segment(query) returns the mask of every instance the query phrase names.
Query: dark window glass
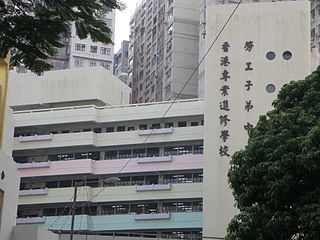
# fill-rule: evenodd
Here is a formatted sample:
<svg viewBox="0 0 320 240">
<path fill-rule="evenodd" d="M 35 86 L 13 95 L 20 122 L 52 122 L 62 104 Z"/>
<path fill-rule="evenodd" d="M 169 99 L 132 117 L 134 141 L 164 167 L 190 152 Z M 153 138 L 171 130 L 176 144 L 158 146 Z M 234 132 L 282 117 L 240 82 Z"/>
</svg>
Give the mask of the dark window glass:
<svg viewBox="0 0 320 240">
<path fill-rule="evenodd" d="M 106 127 L 106 132 L 114 132 L 114 127 L 108 127 L 107 129 Z"/>
<path fill-rule="evenodd" d="M 194 173 L 193 176 L 193 182 L 203 182 L 203 173 Z"/>
<path fill-rule="evenodd" d="M 130 177 L 120 177 L 121 182 L 120 182 L 116 185 L 123 186 L 129 186 L 130 184 Z"/>
<path fill-rule="evenodd" d="M 141 124 L 143 125 L 139 125 L 139 130 L 146 130 L 148 126 L 145 124 Z"/>
<path fill-rule="evenodd" d="M 155 157 L 159 156 L 159 148 L 147 148 L 147 157 Z"/>
<path fill-rule="evenodd" d="M 56 216 L 56 208 L 46 208 L 44 209 L 43 210 L 43 216 Z"/>
<path fill-rule="evenodd" d="M 178 127 L 186 127 L 187 126 L 187 122 L 185 121 L 180 121 L 182 122 L 178 122 Z"/>
<path fill-rule="evenodd" d="M 102 131 L 102 129 L 100 128 L 94 128 L 94 132 L 97 133 L 101 133 Z"/>
<path fill-rule="evenodd" d="M 46 183 L 46 188 L 58 188 L 58 181 L 49 181 L 47 182 Z"/>
<path fill-rule="evenodd" d="M 74 159 L 74 154 L 72 153 L 66 153 L 64 154 L 60 154 L 58 157 L 62 160 L 74 160 L 75 158 Z"/>
<path fill-rule="evenodd" d="M 115 206 L 111 205 L 106 205 L 108 206 L 102 206 L 102 215 L 111 215 L 115 214 Z"/>
<path fill-rule="evenodd" d="M 161 127 L 160 123 L 155 123 L 151 125 L 150 129 L 160 129 Z"/>
<path fill-rule="evenodd" d="M 179 146 L 173 149 L 177 152 L 175 155 L 181 155 L 188 154 L 192 154 L 192 146 Z"/>
<path fill-rule="evenodd" d="M 197 212 L 202 212 L 203 210 L 203 202 L 201 201 L 197 202 L 193 202 L 192 211 Z"/>
<path fill-rule="evenodd" d="M 177 205 L 177 212 L 192 212 L 192 206 L 191 202 L 178 202 Z"/>
<path fill-rule="evenodd" d="M 192 153 L 197 154 L 203 154 L 203 145 L 195 145 L 194 148 L 194 152 Z"/>
<path fill-rule="evenodd" d="M 92 187 L 98 187 L 99 185 L 99 179 L 88 179 L 86 185 Z"/>
<path fill-rule="evenodd" d="M 169 128 L 173 127 L 174 123 L 173 125 L 173 122 L 169 122 L 165 123 L 165 128 Z"/>
<path fill-rule="evenodd" d="M 199 126 L 199 122 L 191 122 L 191 126 Z"/>
<path fill-rule="evenodd" d="M 124 158 L 131 158 L 132 154 L 132 150 L 131 149 L 129 150 L 119 150 L 119 156 L 118 157 L 119 159 Z"/>
<path fill-rule="evenodd" d="M 133 149 L 133 153 L 132 157 L 135 158 L 141 157 L 140 158 L 147 156 L 146 155 L 146 149 Z"/>
<path fill-rule="evenodd" d="M 106 159 L 117 159 L 118 157 L 118 151 L 106 151 L 105 156 Z"/>
<path fill-rule="evenodd" d="M 72 181 L 70 180 L 63 180 L 65 181 L 60 181 L 59 183 L 59 187 L 62 188 L 67 187 L 71 187 L 72 185 Z"/>
<path fill-rule="evenodd" d="M 157 175 L 152 175 L 150 176 L 146 176 L 146 185 L 158 184 L 159 178 L 159 176 Z"/>
<path fill-rule="evenodd" d="M 145 184 L 144 177 L 145 176 L 134 176 L 133 175 L 131 184 L 134 185 L 143 185 Z"/>
<path fill-rule="evenodd" d="M 163 203 L 162 206 L 162 211 L 165 212 L 176 212 L 177 210 L 176 211 L 177 207 L 177 204 L 174 202 L 169 202 L 167 203 Z"/>
<path fill-rule="evenodd" d="M 117 214 L 128 214 L 129 212 L 129 205 L 118 205 L 114 206 L 115 208 L 116 215 Z"/>
<path fill-rule="evenodd" d="M 128 131 L 134 131 L 135 129 L 135 127 L 128 127 Z"/>
<path fill-rule="evenodd" d="M 165 147 L 164 150 L 164 155 L 167 156 L 174 155 L 174 149 L 172 148 L 175 148 L 171 146 L 169 147 Z"/>
<path fill-rule="evenodd" d="M 90 132 L 92 130 L 90 129 L 83 129 L 83 132 Z"/>
<path fill-rule="evenodd" d="M 125 126 L 121 126 L 117 127 L 117 132 L 121 132 L 125 131 Z"/>
<path fill-rule="evenodd" d="M 62 134 L 66 133 L 70 133 L 70 130 L 65 130 L 61 131 Z"/>
</svg>

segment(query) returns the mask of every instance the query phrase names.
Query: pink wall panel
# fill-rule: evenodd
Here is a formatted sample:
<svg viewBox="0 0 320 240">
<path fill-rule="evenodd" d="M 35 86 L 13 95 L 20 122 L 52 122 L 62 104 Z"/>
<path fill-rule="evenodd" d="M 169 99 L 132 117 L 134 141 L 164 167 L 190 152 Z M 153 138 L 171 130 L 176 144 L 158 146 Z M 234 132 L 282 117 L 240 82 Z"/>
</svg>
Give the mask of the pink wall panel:
<svg viewBox="0 0 320 240">
<path fill-rule="evenodd" d="M 203 155 L 187 155 L 173 156 L 171 162 L 143 163 L 139 164 L 135 158 L 130 159 L 126 159 L 106 160 L 96 161 L 88 159 L 81 160 L 61 161 L 57 161 L 51 162 L 50 168 L 41 168 L 23 169 L 19 169 L 22 178 L 23 177 L 50 176 L 63 175 L 88 174 L 98 174 L 96 175 L 105 174 L 130 173 L 161 171 L 179 170 L 190 169 L 203 169 Z"/>
</svg>

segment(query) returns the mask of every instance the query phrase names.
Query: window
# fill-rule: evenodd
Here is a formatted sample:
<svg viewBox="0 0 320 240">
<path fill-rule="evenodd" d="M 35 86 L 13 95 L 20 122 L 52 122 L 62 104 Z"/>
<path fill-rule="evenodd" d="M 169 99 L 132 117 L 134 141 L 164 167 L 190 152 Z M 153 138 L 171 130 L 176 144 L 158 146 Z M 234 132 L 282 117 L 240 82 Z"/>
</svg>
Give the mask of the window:
<svg viewBox="0 0 320 240">
<path fill-rule="evenodd" d="M 46 188 L 58 188 L 58 181 L 49 181 L 47 182 L 46 183 Z"/>
<path fill-rule="evenodd" d="M 187 126 L 187 122 L 185 121 L 180 121 L 182 122 L 178 122 L 178 127 L 186 127 Z"/>
<path fill-rule="evenodd" d="M 160 129 L 161 127 L 160 123 L 155 123 L 151 125 L 150 129 Z"/>
<path fill-rule="evenodd" d="M 80 51 L 84 52 L 85 50 L 85 44 L 83 44 L 75 43 L 75 49 L 76 51 Z"/>
<path fill-rule="evenodd" d="M 113 159 L 117 159 L 118 155 L 118 151 L 106 151 L 105 156 L 106 159 L 108 160 Z"/>
<path fill-rule="evenodd" d="M 94 133 L 101 133 L 102 131 L 102 129 L 100 128 L 94 128 Z"/>
<path fill-rule="evenodd" d="M 96 61 L 90 61 L 90 67 L 93 67 L 97 65 Z"/>
<path fill-rule="evenodd" d="M 199 122 L 191 122 L 191 126 L 199 126 Z"/>
<path fill-rule="evenodd" d="M 119 153 L 118 158 L 121 159 L 127 158 L 131 158 L 132 154 L 132 150 L 131 149 L 129 150 L 119 150 Z"/>
<path fill-rule="evenodd" d="M 97 53 L 97 51 L 98 47 L 96 46 L 90 46 L 90 53 Z"/>
<path fill-rule="evenodd" d="M 142 124 L 140 125 L 139 126 L 139 130 L 146 130 L 147 129 L 147 125 L 146 124 Z"/>
<path fill-rule="evenodd" d="M 103 62 L 99 64 L 101 65 L 99 66 L 101 66 L 107 69 L 108 70 L 110 70 L 110 65 L 107 63 Z"/>
<path fill-rule="evenodd" d="M 125 131 L 125 126 L 118 126 L 117 128 L 117 132 L 121 132 Z"/>
<path fill-rule="evenodd" d="M 165 128 L 169 128 L 173 127 L 173 122 L 166 122 L 165 124 Z"/>
<path fill-rule="evenodd" d="M 100 53 L 104 55 L 110 55 L 110 48 L 102 47 L 100 49 Z"/>
<path fill-rule="evenodd" d="M 114 132 L 114 127 L 107 127 L 106 130 L 106 132 Z"/>
<path fill-rule="evenodd" d="M 83 153 L 76 153 L 75 155 L 75 159 L 85 159 L 100 160 L 100 152 L 85 152 Z"/>
<path fill-rule="evenodd" d="M 146 149 L 133 149 L 133 153 L 132 157 L 134 158 L 145 157 L 146 155 Z"/>
<path fill-rule="evenodd" d="M 75 58 L 74 61 L 75 66 L 84 66 L 84 62 L 83 59 L 77 58 Z"/>
<path fill-rule="evenodd" d="M 159 148 L 157 147 L 153 148 L 148 148 L 147 151 L 147 157 L 155 157 L 159 156 Z"/>
<path fill-rule="evenodd" d="M 66 180 L 64 181 L 60 181 L 59 186 L 61 188 L 67 187 L 71 187 L 72 185 L 72 181 L 70 180 Z"/>
<path fill-rule="evenodd" d="M 203 182 L 203 173 L 194 173 L 193 176 L 193 182 Z"/>
<path fill-rule="evenodd" d="M 196 145 L 195 144 L 193 153 L 196 154 L 203 154 L 203 145 Z"/>
<path fill-rule="evenodd" d="M 128 127 L 127 130 L 130 131 L 134 131 L 135 129 L 135 127 Z"/>
</svg>

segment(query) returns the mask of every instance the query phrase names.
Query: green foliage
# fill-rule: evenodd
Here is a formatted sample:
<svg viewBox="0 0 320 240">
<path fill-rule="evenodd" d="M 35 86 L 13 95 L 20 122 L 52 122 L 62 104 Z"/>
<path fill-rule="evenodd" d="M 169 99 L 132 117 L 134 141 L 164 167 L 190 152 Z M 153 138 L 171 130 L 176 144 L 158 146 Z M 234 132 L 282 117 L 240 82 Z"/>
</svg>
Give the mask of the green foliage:
<svg viewBox="0 0 320 240">
<path fill-rule="evenodd" d="M 77 33 L 81 39 L 91 36 L 92 40 L 108 44 L 112 43 L 111 37 L 111 31 L 103 20 L 103 16 L 108 12 L 108 9 L 121 9 L 125 6 L 117 0 L 9 0 L 0 0 L 0 58 L 4 58 L 10 50 L 12 51 L 11 64 L 15 66 L 22 64 L 35 73 L 40 74 L 44 71 L 49 70 L 52 66 L 46 63 L 45 60 L 56 53 L 56 49 L 63 46 L 59 41 L 62 34 L 68 33 L 70 28 L 69 23 L 75 22 Z"/>
<path fill-rule="evenodd" d="M 320 68 L 302 81 L 291 82 L 282 88 L 273 104 L 275 109 L 260 117 L 257 126 L 249 132 L 249 140 L 245 149 L 236 153 L 232 156 L 231 166 L 228 175 L 230 184 L 240 213 L 232 219 L 228 227 L 227 240 L 285 240 L 295 239 L 312 240 L 320 239 Z"/>
</svg>

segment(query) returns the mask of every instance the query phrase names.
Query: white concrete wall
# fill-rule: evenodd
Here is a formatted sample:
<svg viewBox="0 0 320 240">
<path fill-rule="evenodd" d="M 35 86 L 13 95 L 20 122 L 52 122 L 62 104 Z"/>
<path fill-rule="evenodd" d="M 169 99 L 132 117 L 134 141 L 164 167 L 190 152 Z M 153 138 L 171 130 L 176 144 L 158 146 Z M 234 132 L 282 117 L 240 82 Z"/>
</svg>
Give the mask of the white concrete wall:
<svg viewBox="0 0 320 240">
<path fill-rule="evenodd" d="M 59 239 L 59 235 L 55 234 L 44 229 L 40 227 L 34 226 L 16 226 L 14 229 L 13 233 L 12 240 L 57 240 Z"/>
<path fill-rule="evenodd" d="M 92 67 L 88 68 L 80 68 L 46 72 L 41 76 L 37 76 L 31 73 L 25 74 L 20 74 L 10 73 L 9 89 L 8 96 L 8 105 L 11 106 L 23 108 L 25 106 L 37 105 L 42 104 L 42 108 L 53 106 L 50 104 L 65 104 L 66 106 L 71 102 L 79 102 L 76 104 L 80 106 L 80 102 L 93 101 L 99 101 L 101 105 L 115 105 L 128 104 L 131 91 L 124 83 L 115 77 L 108 71 L 101 67 Z"/>
<path fill-rule="evenodd" d="M 18 197 L 19 183 L 20 179 L 19 174 L 16 168 L 16 164 L 8 154 L 0 150 L 0 188 L 4 193 L 4 199 L 2 208 L 2 212 L 0 212 L 0 240 L 10 240 L 13 227 L 15 225 L 17 210 Z M 1 177 L 2 171 L 4 174 L 4 178 Z M 3 140 L 6 141 L 6 139 Z"/>
<path fill-rule="evenodd" d="M 310 3 L 306 1 L 283 2 L 250 4 L 241 4 L 206 59 L 206 73 L 205 142 L 204 193 L 204 236 L 224 237 L 228 223 L 237 212 L 234 206 L 234 200 L 228 185 L 227 179 L 230 157 L 220 155 L 219 148 L 228 147 L 229 156 L 245 146 L 248 136 L 244 126 L 248 123 L 255 125 L 259 116 L 272 109 L 271 103 L 277 97 L 277 93 L 283 85 L 293 80 L 304 79 L 310 72 Z M 234 9 L 236 5 L 222 5 L 220 6 L 209 6 L 207 13 L 207 48 Z M 254 46 L 251 51 L 244 51 L 245 41 L 253 41 Z M 224 143 L 220 137 L 221 132 L 228 129 L 230 136 Z M 220 104 L 227 99 L 230 111 L 220 110 Z M 266 60 L 266 53 L 272 50 L 276 55 L 275 60 Z M 221 57 L 228 56 L 230 62 L 229 66 L 221 66 Z M 293 54 L 291 60 L 284 60 L 282 55 L 284 51 L 289 51 Z M 269 94 L 266 90 L 267 84 L 273 84 L 276 88 L 275 92 Z M 220 124 L 220 116 L 226 116 L 230 119 L 226 126 Z M 225 85 L 229 85 L 228 95 L 222 96 L 220 89 Z M 224 70 L 229 71 L 230 78 L 225 81 L 220 79 Z M 245 103 L 251 99 L 253 108 L 248 111 L 245 110 Z M 222 50 L 223 42 L 229 42 L 230 47 L 227 53 Z M 247 61 L 252 63 L 252 71 L 245 71 Z M 247 91 L 245 85 L 248 80 L 252 81 L 253 86 Z"/>
</svg>

